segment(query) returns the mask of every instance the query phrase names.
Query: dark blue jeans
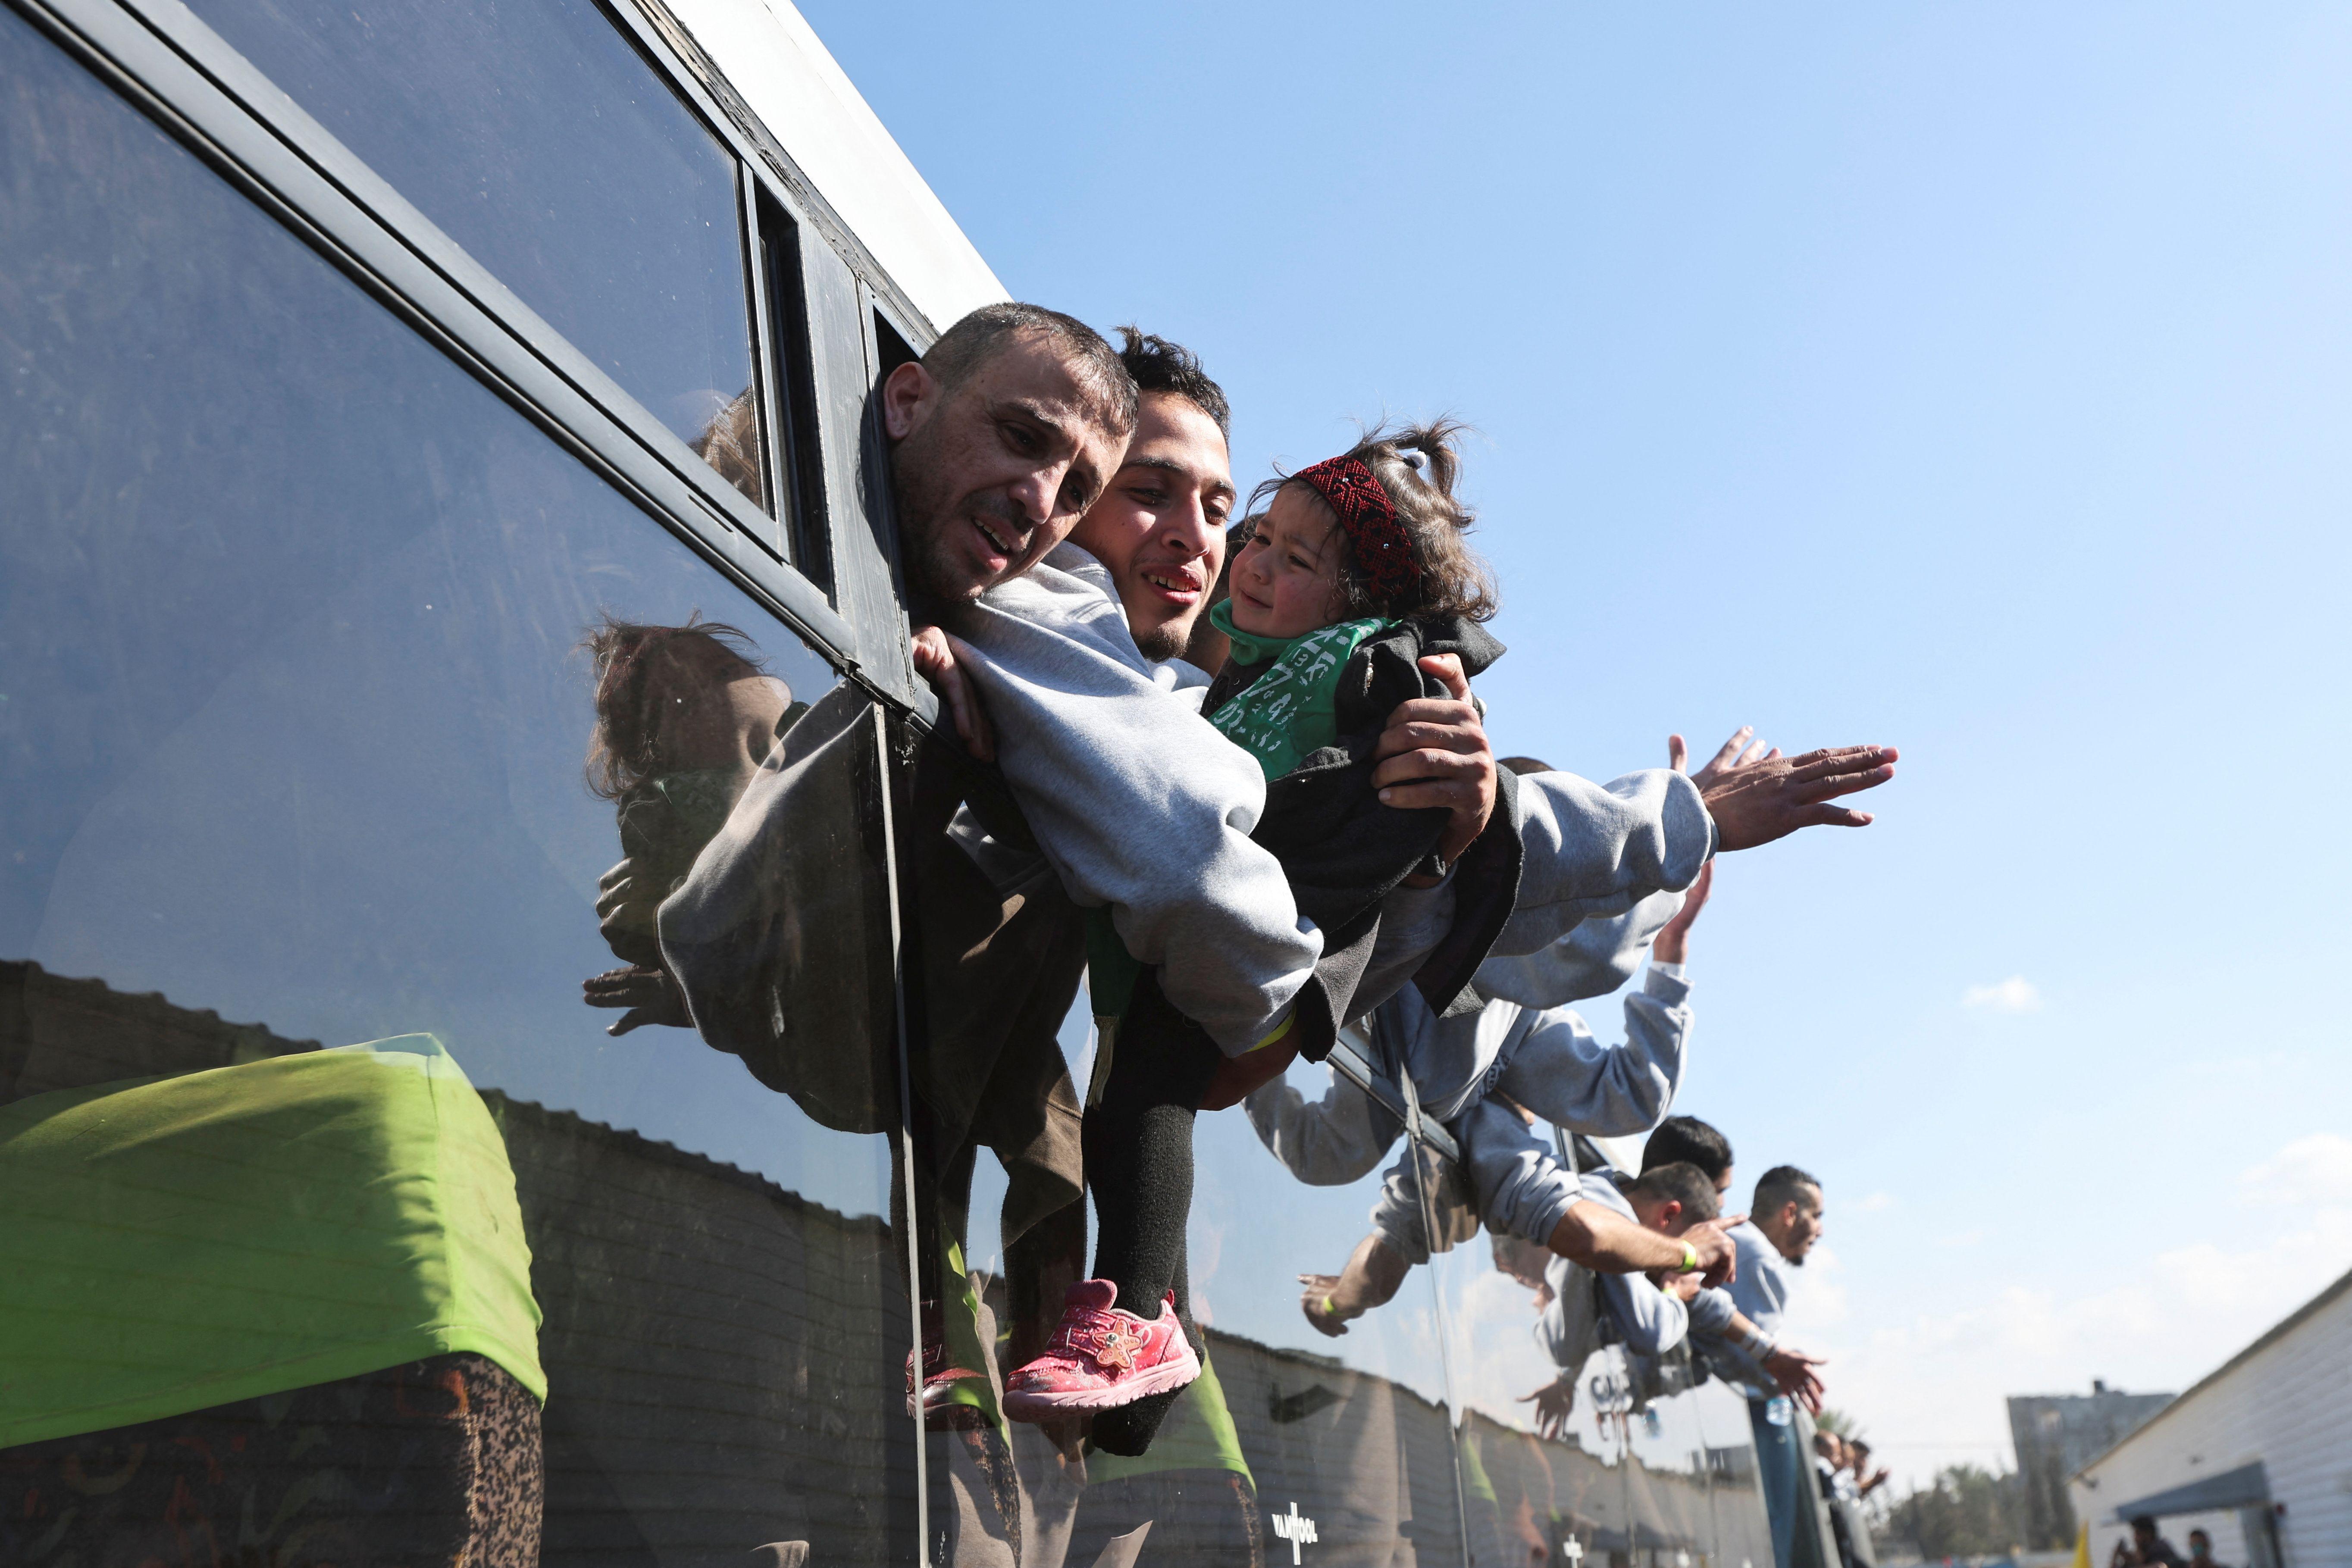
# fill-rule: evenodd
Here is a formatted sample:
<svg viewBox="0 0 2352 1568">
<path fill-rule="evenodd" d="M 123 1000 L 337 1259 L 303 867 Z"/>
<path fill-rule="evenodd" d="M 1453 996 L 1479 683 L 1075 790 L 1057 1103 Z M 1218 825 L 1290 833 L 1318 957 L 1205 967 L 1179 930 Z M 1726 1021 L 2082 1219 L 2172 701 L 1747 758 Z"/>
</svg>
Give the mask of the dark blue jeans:
<svg viewBox="0 0 2352 1568">
<path fill-rule="evenodd" d="M 1751 1398 L 1748 1406 L 1762 1488 L 1764 1492 L 1777 1568 L 1800 1568 L 1796 1550 L 1801 1511 L 1811 1501 L 1807 1489 L 1812 1485 L 1811 1460 L 1801 1449 L 1795 1424 L 1775 1425 L 1767 1416 L 1768 1401 Z"/>
</svg>

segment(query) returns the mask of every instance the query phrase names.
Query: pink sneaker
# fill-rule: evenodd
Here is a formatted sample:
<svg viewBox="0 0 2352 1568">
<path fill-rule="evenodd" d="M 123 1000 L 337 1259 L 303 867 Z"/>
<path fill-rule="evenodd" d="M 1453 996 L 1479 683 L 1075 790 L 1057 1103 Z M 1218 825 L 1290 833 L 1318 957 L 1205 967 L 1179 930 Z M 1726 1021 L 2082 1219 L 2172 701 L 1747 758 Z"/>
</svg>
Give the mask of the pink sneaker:
<svg viewBox="0 0 2352 1568">
<path fill-rule="evenodd" d="M 1056 1333 L 1045 1352 L 1011 1373 L 1005 1383 L 1003 1410 L 1009 1418 L 1031 1423 L 1052 1420 L 1073 1412 L 1112 1408 L 1188 1384 L 1200 1375 L 1202 1364 L 1181 1329 L 1171 1297 L 1165 1300 L 1156 1319 L 1150 1321 L 1116 1308 L 1117 1288 L 1110 1280 L 1084 1280 L 1070 1287 Z"/>
<path fill-rule="evenodd" d="M 916 1352 L 909 1351 L 906 1365 L 908 1415 L 916 1415 L 919 1399 L 923 1424 L 929 1430 L 974 1429 L 992 1424 L 987 1412 L 978 1402 L 986 1398 L 986 1374 L 954 1364 L 942 1331 L 927 1322 L 921 1348 L 922 1381 L 919 1397 L 916 1384 Z"/>
</svg>

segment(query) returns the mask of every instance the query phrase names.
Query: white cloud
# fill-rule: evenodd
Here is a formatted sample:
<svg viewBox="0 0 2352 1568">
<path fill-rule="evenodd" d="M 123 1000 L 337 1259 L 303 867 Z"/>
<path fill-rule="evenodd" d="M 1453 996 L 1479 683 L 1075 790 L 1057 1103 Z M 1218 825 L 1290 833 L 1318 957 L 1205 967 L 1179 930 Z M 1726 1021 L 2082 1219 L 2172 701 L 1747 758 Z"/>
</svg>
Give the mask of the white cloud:
<svg viewBox="0 0 2352 1568">
<path fill-rule="evenodd" d="M 1882 1191 L 1871 1193 L 1845 1206 L 1861 1213 L 1876 1213 L 1893 1209 L 1897 1206 L 1898 1200 L 1892 1194 Z"/>
<path fill-rule="evenodd" d="M 2016 1014 L 2029 1013 L 2041 1010 L 2042 999 L 2038 988 L 2021 975 L 2013 975 L 1997 983 L 1970 986 L 1964 992 L 1961 999 L 1963 1006 L 1970 1009 Z"/>
<path fill-rule="evenodd" d="M 1905 1482 L 1922 1481 L 1948 1463 L 2011 1463 L 2002 1394 L 2086 1391 L 2094 1375 L 2135 1391 L 2179 1390 L 2225 1360 L 2352 1266 L 2352 1138 L 2323 1133 L 2295 1140 L 2244 1173 L 2234 1195 L 2242 1219 L 2151 1255 L 2098 1258 L 2075 1277 L 2011 1283 L 1992 1246 L 2000 1233 L 1920 1236 L 1925 1252 L 1911 1252 L 1899 1241 L 1876 1242 L 1863 1267 L 1882 1288 L 1889 1272 L 1920 1271 L 1922 1309 L 1902 1316 L 1822 1314 L 1800 1324 L 1801 1301 L 1791 1300 L 1790 1334 L 1805 1349 L 1827 1354 L 1831 1402 L 1856 1417 Z M 1981 1246 L 1978 1273 L 1953 1272 L 1943 1248 L 1969 1241 Z"/>
<path fill-rule="evenodd" d="M 2352 1202 L 2352 1140 L 2335 1133 L 2316 1133 L 2288 1143 L 2278 1153 L 2241 1174 L 2241 1186 L 2253 1198 L 2307 1205 Z"/>
</svg>

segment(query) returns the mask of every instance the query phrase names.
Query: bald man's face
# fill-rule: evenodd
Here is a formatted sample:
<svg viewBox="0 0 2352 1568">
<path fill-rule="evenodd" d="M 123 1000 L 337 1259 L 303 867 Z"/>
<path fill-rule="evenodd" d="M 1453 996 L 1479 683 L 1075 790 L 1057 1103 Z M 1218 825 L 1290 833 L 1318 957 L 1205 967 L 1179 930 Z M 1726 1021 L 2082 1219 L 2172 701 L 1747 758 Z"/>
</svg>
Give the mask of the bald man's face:
<svg viewBox="0 0 2352 1568">
<path fill-rule="evenodd" d="M 1225 527 L 1235 500 L 1226 442 L 1213 420 L 1189 399 L 1172 393 L 1150 393 L 1142 398 L 1137 426 L 1119 468 L 1069 535 L 1072 542 L 1097 557 L 1111 574 L 1138 648 L 1154 661 L 1176 657 L 1184 650 L 1223 563 Z"/>
<path fill-rule="evenodd" d="M 1013 338 L 954 388 L 945 386 L 919 362 L 899 366 L 884 383 L 881 399 L 903 554 L 910 586 L 938 606 L 963 603 L 1026 572 L 1065 538 L 1118 467 L 1126 437 L 1082 367 L 1053 339 L 1034 331 Z"/>
</svg>

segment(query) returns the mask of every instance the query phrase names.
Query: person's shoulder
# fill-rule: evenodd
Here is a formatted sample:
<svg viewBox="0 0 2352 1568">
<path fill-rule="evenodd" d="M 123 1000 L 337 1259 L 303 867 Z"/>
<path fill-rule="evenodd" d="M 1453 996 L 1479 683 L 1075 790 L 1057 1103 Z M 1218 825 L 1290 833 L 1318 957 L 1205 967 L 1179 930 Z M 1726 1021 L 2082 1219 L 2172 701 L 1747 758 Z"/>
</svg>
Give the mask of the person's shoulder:
<svg viewBox="0 0 2352 1568">
<path fill-rule="evenodd" d="M 1088 611 L 1106 604 L 1116 609 L 1118 603 L 1115 581 L 1100 562 L 1080 547 L 1065 542 L 1053 549 L 1029 571 L 987 590 L 980 599 L 981 605 L 1033 619 L 1042 610 Z"/>
<path fill-rule="evenodd" d="M 1482 624 L 1454 613 L 1413 616 L 1402 626 L 1408 626 L 1419 645 L 1419 652 L 1425 655 L 1452 653 L 1461 659 L 1465 674 L 1474 677 L 1492 667 L 1507 650 Z"/>
<path fill-rule="evenodd" d="M 951 628 L 991 659 L 1052 663 L 1066 657 L 1065 647 L 1078 646 L 1150 679 L 1152 668 L 1137 647 L 1109 573 L 1090 553 L 1066 542 L 1055 548 L 1026 574 L 989 589 Z"/>
<path fill-rule="evenodd" d="M 1633 1178 L 1610 1166 L 1600 1166 L 1581 1173 L 1580 1183 L 1581 1194 L 1617 1213 L 1622 1217 L 1635 1217 L 1635 1212 L 1622 1190 L 1622 1184 Z"/>
</svg>

